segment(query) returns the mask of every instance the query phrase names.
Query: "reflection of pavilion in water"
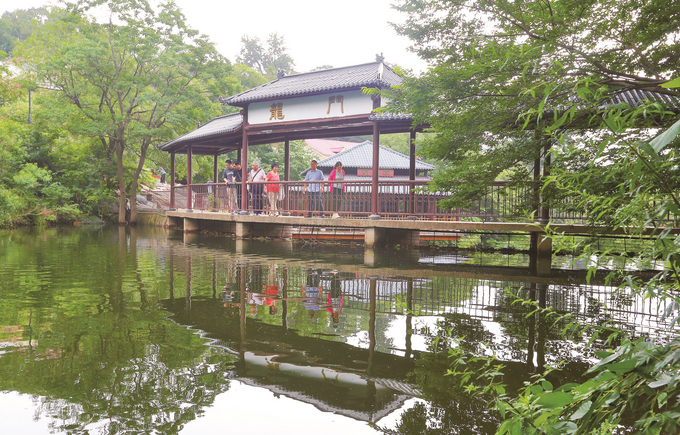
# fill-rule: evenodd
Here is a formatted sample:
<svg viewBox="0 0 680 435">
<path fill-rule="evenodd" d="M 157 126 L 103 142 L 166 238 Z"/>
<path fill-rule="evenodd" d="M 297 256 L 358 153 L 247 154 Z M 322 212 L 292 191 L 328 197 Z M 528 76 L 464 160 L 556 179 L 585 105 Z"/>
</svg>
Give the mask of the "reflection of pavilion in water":
<svg viewBox="0 0 680 435">
<path fill-rule="evenodd" d="M 500 324 L 506 339 L 496 341 L 494 350 L 505 363 L 511 378 L 524 379 L 527 373 L 542 369 L 547 360 L 558 361 L 573 350 L 550 345 L 551 329 L 563 327 L 549 324 L 537 314 L 527 317 L 529 308 L 513 304 L 512 294 L 534 299 L 539 307 L 549 307 L 561 313 L 570 313 L 581 322 L 595 324 L 608 320 L 639 335 L 656 333 L 665 326 L 656 313 L 654 302 L 636 297 L 613 294 L 614 288 L 596 280 L 589 284 L 575 283 L 573 276 L 535 277 L 513 268 L 450 266 L 444 271 L 434 268 L 371 269 L 359 264 L 331 263 L 220 251 L 210 252 L 209 247 L 171 246 L 169 259 L 172 272 L 172 292 L 163 304 L 177 323 L 199 330 L 217 346 L 239 356 L 239 363 L 231 374 L 233 379 L 311 404 L 322 410 L 374 422 L 401 406 L 405 400 L 419 394 L 416 388 L 404 381 L 413 366 L 413 357 L 426 350 L 423 339 L 414 345 L 414 336 L 419 334 L 417 322 L 454 316 L 463 324 L 473 324 L 485 333 L 491 323 Z M 315 283 L 327 294 L 337 280 L 344 300 L 340 323 L 347 322 L 350 315 L 355 316 L 353 326 L 363 324 L 366 341 L 360 346 L 342 337 L 343 330 L 329 328 L 332 324 L 325 312 L 325 299 L 321 298 L 319 314 L 313 318 L 306 316 L 304 304 L 310 297 L 304 293 L 311 273 L 317 275 Z M 381 330 L 387 317 L 394 324 L 401 323 L 404 335 L 395 346 Z M 584 369 L 586 356 L 571 356 L 572 368 L 566 367 L 564 376 L 574 380 Z M 255 306 L 253 294 L 276 301 L 277 311 L 267 313 L 264 304 Z M 183 296 L 177 295 L 174 286 L 184 280 Z M 307 329 L 311 321 L 325 323 L 321 329 Z M 275 283 L 275 292 L 265 291 Z M 222 297 L 229 291 L 229 303 Z"/>
</svg>

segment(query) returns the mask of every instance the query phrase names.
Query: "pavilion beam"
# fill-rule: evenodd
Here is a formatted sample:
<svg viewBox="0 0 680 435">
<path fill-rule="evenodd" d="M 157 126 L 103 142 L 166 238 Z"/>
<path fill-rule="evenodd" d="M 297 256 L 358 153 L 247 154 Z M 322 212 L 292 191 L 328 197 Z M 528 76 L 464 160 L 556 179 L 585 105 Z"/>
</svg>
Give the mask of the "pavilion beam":
<svg viewBox="0 0 680 435">
<path fill-rule="evenodd" d="M 173 152 L 170 156 L 170 162 L 171 166 L 170 171 L 170 183 L 171 187 L 170 196 L 170 210 L 173 211 L 175 210 L 175 153 Z"/>
<path fill-rule="evenodd" d="M 187 147 L 187 201 L 186 210 L 192 210 L 192 147 L 191 145 Z"/>
<path fill-rule="evenodd" d="M 371 208 L 372 216 L 374 219 L 379 217 L 378 188 L 379 165 L 380 129 L 378 124 L 376 121 L 373 126 L 373 160 L 372 179 L 371 202 Z"/>
</svg>

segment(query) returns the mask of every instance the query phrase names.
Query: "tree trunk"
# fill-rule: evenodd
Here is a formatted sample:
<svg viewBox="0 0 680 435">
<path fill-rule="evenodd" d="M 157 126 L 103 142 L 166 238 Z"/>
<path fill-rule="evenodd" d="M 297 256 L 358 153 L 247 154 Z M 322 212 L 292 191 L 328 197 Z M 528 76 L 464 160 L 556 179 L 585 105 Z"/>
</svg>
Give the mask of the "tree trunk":
<svg viewBox="0 0 680 435">
<path fill-rule="evenodd" d="M 149 141 L 145 139 L 142 143 L 141 148 L 141 152 L 137 168 L 133 176 L 131 187 L 131 211 L 130 224 L 135 225 L 138 221 L 137 203 L 136 199 L 138 184 L 138 180 L 144 165 L 145 159 L 149 144 Z"/>
<path fill-rule="evenodd" d="M 120 146 L 116 147 L 117 163 L 118 174 L 119 194 L 119 214 L 118 223 L 121 225 L 126 224 L 126 195 L 124 175 L 123 166 L 123 147 Z"/>
</svg>

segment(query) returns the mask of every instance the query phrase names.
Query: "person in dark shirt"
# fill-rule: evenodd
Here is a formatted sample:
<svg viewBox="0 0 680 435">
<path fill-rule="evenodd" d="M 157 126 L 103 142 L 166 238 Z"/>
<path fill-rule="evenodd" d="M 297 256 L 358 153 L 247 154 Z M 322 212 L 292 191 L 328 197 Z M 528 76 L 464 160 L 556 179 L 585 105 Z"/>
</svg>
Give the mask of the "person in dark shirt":
<svg viewBox="0 0 680 435">
<path fill-rule="evenodd" d="M 234 175 L 235 183 L 238 183 L 232 188 L 236 188 L 237 205 L 237 209 L 240 210 L 241 206 L 240 183 L 242 182 L 242 168 L 240 162 L 234 162 Z"/>
</svg>

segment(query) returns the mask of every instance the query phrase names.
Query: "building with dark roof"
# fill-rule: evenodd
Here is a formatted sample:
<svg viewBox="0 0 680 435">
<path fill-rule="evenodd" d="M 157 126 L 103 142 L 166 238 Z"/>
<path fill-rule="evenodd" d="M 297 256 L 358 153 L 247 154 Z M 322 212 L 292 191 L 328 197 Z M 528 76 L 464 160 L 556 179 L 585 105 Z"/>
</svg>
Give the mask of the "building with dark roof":
<svg viewBox="0 0 680 435">
<path fill-rule="evenodd" d="M 373 157 L 373 141 L 366 141 L 334 155 L 319 161 L 317 166 L 327 177 L 337 161 L 341 162 L 346 175 L 346 180 L 368 180 L 372 177 Z M 388 179 L 396 181 L 409 179 L 410 157 L 380 145 L 379 150 L 379 179 Z M 428 173 L 436 169 L 433 165 L 416 160 L 415 165 L 415 179 L 420 181 L 433 179 Z M 310 168 L 309 168 L 301 173 L 303 177 Z"/>
</svg>

